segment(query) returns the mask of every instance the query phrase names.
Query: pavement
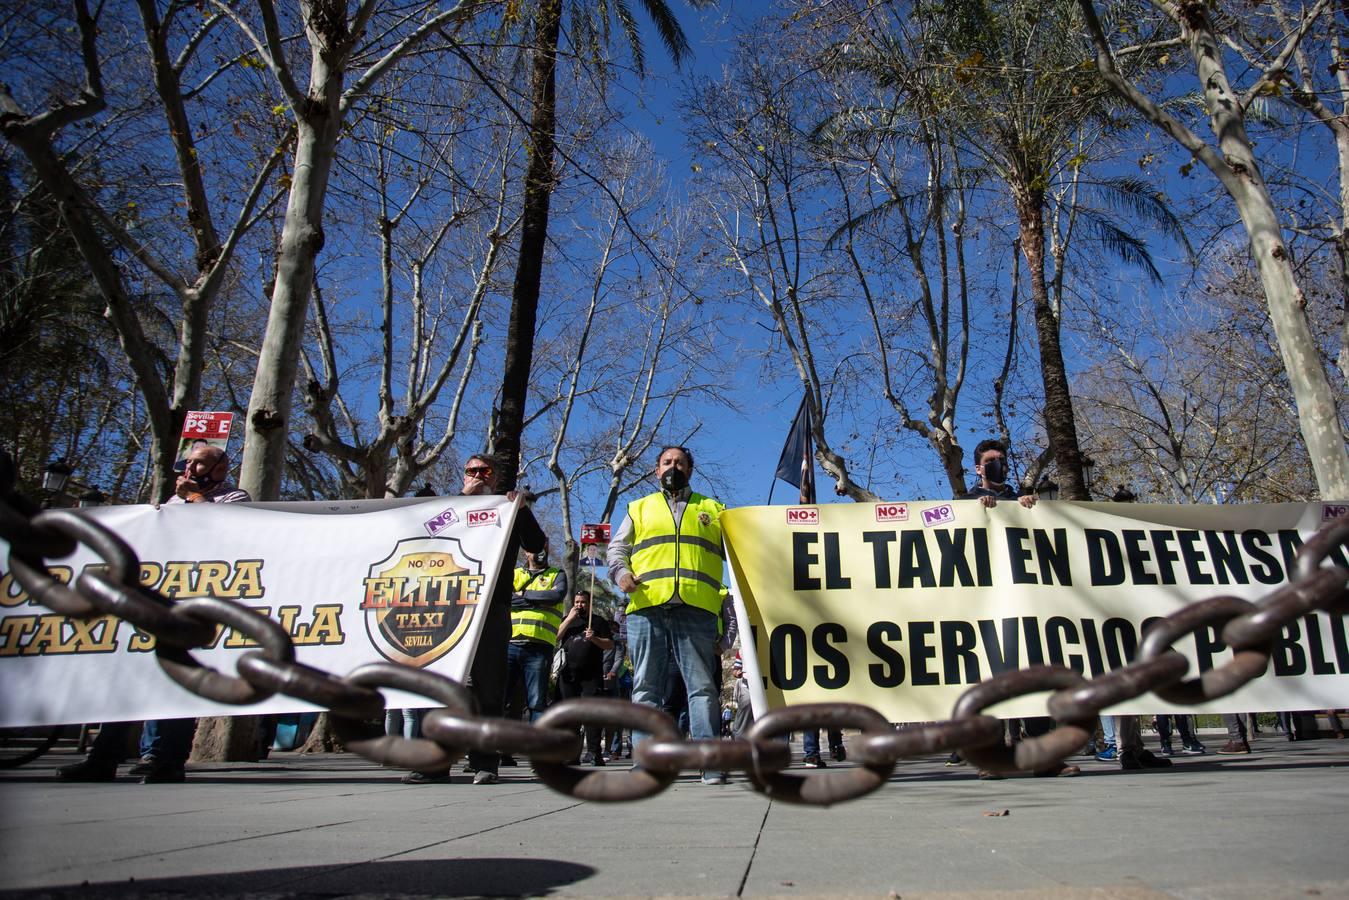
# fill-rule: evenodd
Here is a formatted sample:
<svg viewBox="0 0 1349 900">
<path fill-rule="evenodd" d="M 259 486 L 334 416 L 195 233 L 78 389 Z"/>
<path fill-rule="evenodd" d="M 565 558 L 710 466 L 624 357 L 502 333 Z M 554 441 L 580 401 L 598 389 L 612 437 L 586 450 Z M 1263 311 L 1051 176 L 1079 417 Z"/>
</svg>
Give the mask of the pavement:
<svg viewBox="0 0 1349 900">
<path fill-rule="evenodd" d="M 969 767 L 947 768 L 941 756 L 901 762 L 887 786 L 862 799 L 820 810 L 767 800 L 736 775 L 726 786 L 707 786 L 686 775 L 656 798 L 617 806 L 581 802 L 545 789 L 526 766 L 503 769 L 500 785 L 473 785 L 458 771 L 450 784 L 403 785 L 399 774 L 350 755 L 275 753 L 264 763 L 193 764 L 185 784 L 144 786 L 125 774 L 113 783 L 81 785 L 56 782 L 53 769 L 77 759 L 69 749 L 0 774 L 0 897 L 249 897 L 268 898 L 486 896 L 724 897 L 1079 898 L 1349 898 L 1349 740 L 1322 739 L 1293 743 L 1265 734 L 1249 756 L 1178 757 L 1172 770 L 1133 773 L 1082 756 L 1080 778 L 980 781 Z M 1222 744 L 1217 734 L 1203 736 L 1210 749 Z"/>
</svg>

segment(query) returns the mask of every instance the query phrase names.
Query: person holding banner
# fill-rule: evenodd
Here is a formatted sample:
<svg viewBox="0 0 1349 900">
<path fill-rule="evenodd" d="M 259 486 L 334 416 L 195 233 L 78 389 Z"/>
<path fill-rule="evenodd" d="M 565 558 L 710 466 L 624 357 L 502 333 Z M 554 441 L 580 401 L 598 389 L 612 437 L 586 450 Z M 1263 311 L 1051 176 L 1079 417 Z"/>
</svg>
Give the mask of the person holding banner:
<svg viewBox="0 0 1349 900">
<path fill-rule="evenodd" d="M 129 770 L 129 774 L 141 777 L 141 784 L 180 783 L 185 780 L 185 764 L 189 756 L 196 727 L 196 718 L 148 720 L 143 725 L 139 744 L 140 762 Z M 167 504 L 249 502 L 250 494 L 228 483 L 229 459 L 223 448 L 198 441 L 189 453 L 183 470 L 176 480 L 174 495 L 167 500 Z M 87 758 L 81 762 L 59 768 L 56 773 L 58 779 L 77 782 L 113 781 L 123 757 L 133 722 L 104 723 L 100 729 Z"/>
<path fill-rule="evenodd" d="M 630 503 L 624 518 L 611 540 L 607 555 L 611 580 L 628 595 L 627 632 L 634 669 L 633 701 L 658 708 L 664 704 L 669 671 L 676 667 L 685 683 L 689 707 L 691 736 L 696 740 L 715 740 L 718 734 L 719 700 L 714 669 L 718 666 L 718 621 L 722 606 L 722 578 L 724 555 L 720 518 L 725 506 L 716 500 L 692 491 L 688 485 L 695 464 L 688 448 L 672 445 L 661 450 L 655 472 L 661 489 Z M 725 773 L 708 771 L 702 774 L 703 784 L 725 784 Z M 647 736 L 634 732 L 634 745 Z"/>
<path fill-rule="evenodd" d="M 501 718 L 505 712 L 505 687 L 511 626 L 511 598 L 513 583 L 499 573 L 490 599 L 470 673 L 471 687 L 481 716 Z M 517 510 L 503 560 L 516 560 L 521 548 L 534 554 L 543 551 L 548 539 L 527 504 Z M 484 496 L 498 493 L 499 461 L 491 454 L 475 454 L 466 461 L 461 494 L 465 496 Z M 496 784 L 499 780 L 499 753 L 473 750 L 468 755 L 468 769 L 474 771 L 473 784 Z M 404 783 L 429 783 L 449 780 L 448 769 L 436 772 L 409 772 L 403 779 Z M 517 492 L 511 491 L 505 496 L 512 501 L 516 500 Z"/>
<path fill-rule="evenodd" d="M 978 499 L 985 508 L 993 509 L 999 500 L 1014 500 L 1025 509 L 1033 508 L 1038 501 L 1038 494 L 1019 491 L 1010 481 L 1006 445 L 995 439 L 985 439 L 977 445 L 973 454 L 975 472 L 979 480 L 961 499 Z M 1035 737 L 1048 733 L 1053 723 L 1049 717 L 1029 717 L 1021 721 L 1027 737 Z M 1048 769 L 1035 772 L 1034 775 L 1044 777 L 1070 777 L 1080 774 L 1080 767 L 1071 764 L 1060 763 Z M 1000 777 L 991 772 L 979 771 L 980 778 L 987 780 Z M 1016 720 L 1010 722 L 1013 739 L 1017 736 L 1018 728 Z M 948 763 L 959 761 L 955 753 Z"/>
</svg>

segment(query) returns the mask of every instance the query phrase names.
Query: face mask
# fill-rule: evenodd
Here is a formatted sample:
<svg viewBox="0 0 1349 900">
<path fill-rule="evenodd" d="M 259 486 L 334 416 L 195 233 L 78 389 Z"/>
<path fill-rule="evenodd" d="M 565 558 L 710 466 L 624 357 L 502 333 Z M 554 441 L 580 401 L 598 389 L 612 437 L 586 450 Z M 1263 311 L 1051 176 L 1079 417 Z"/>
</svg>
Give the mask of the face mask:
<svg viewBox="0 0 1349 900">
<path fill-rule="evenodd" d="M 667 492 L 672 493 L 682 490 L 688 483 L 687 479 L 683 471 L 675 467 L 671 467 L 663 472 L 661 476 L 660 481 L 663 490 Z"/>
<path fill-rule="evenodd" d="M 984 477 L 991 483 L 999 484 L 1005 481 L 1005 472 L 1003 460 L 991 460 L 983 464 L 983 469 Z"/>
</svg>

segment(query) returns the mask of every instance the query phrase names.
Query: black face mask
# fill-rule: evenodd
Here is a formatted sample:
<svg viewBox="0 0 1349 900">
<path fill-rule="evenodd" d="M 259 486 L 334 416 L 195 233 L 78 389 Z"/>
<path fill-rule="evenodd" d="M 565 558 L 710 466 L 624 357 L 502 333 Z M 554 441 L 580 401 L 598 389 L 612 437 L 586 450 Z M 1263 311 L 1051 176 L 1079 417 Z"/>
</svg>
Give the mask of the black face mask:
<svg viewBox="0 0 1349 900">
<path fill-rule="evenodd" d="M 672 467 L 665 470 L 660 477 L 660 482 L 663 490 L 669 493 L 677 492 L 683 489 L 688 483 L 687 479 L 683 471 L 676 467 Z"/>
<path fill-rule="evenodd" d="M 983 473 L 986 480 L 992 483 L 999 484 L 1004 483 L 1006 474 L 1003 460 L 991 460 L 983 464 Z"/>
</svg>

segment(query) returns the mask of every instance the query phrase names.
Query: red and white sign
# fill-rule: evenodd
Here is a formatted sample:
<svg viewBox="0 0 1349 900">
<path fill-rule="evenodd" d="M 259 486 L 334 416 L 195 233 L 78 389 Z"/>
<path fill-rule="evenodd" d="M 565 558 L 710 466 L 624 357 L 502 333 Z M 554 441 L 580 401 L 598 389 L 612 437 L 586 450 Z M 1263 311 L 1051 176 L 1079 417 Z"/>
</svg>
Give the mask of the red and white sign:
<svg viewBox="0 0 1349 900">
<path fill-rule="evenodd" d="M 470 527 L 489 525 L 496 525 L 499 521 L 499 513 L 496 508 L 483 510 L 470 510 L 467 514 L 467 525 Z"/>
<path fill-rule="evenodd" d="M 219 411 L 190 411 L 186 415 L 181 436 L 185 440 L 229 441 L 234 413 Z"/>
<path fill-rule="evenodd" d="M 819 522 L 819 510 L 814 507 L 789 507 L 786 511 L 786 520 L 789 525 L 817 525 Z"/>
<path fill-rule="evenodd" d="M 889 522 L 900 522 L 907 521 L 909 517 L 908 503 L 880 503 L 875 506 L 875 520 L 882 523 Z"/>
<path fill-rule="evenodd" d="M 585 546 L 605 544 L 609 543 L 611 536 L 611 525 L 607 523 L 598 523 L 594 524 L 582 524 L 580 545 Z"/>
</svg>

